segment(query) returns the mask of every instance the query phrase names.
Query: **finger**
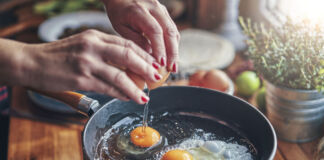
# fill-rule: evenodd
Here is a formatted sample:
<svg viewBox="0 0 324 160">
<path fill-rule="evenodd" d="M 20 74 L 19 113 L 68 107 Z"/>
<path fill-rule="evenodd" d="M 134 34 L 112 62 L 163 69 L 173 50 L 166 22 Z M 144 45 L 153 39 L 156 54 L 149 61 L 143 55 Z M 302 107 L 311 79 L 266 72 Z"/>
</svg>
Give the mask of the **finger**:
<svg viewBox="0 0 324 160">
<path fill-rule="evenodd" d="M 155 63 L 155 59 L 152 56 L 137 45 L 133 42 L 129 40 L 125 40 L 125 39 L 120 37 L 108 35 L 106 34 L 100 34 L 99 36 L 104 42 L 108 44 L 111 43 L 124 47 L 126 47 L 132 49 L 136 54 L 142 58 L 148 63 L 153 64 L 154 61 Z"/>
<path fill-rule="evenodd" d="M 102 80 L 101 81 L 101 77 L 95 75 L 93 76 L 97 78 L 95 78 L 91 81 L 93 82 L 91 88 L 91 90 L 96 92 L 108 95 L 112 97 L 114 97 L 124 101 L 128 101 L 131 99 L 128 97 L 111 84 L 106 82 Z"/>
<path fill-rule="evenodd" d="M 148 40 L 140 33 L 135 31 L 128 27 L 124 26 L 121 26 L 116 28 L 118 33 L 122 35 L 125 38 L 133 41 L 134 42 L 147 52 L 150 53 L 152 52 L 152 49 Z"/>
<path fill-rule="evenodd" d="M 129 97 L 136 102 L 140 104 L 143 104 L 147 102 L 148 100 L 148 98 L 144 92 L 137 87 L 134 83 L 126 74 L 126 73 L 114 67 L 107 65 L 103 65 L 103 64 L 94 71 L 95 75 L 99 77 L 104 81 L 107 83 L 114 84 L 115 87 L 127 96 Z"/>
<path fill-rule="evenodd" d="M 140 29 L 143 34 L 144 32 L 145 36 L 147 36 L 150 41 L 153 53 L 153 55 L 156 59 L 162 66 L 166 66 L 166 53 L 163 35 L 163 31 L 162 28 L 152 15 L 144 11 L 140 11 L 134 13 L 137 18 L 131 22 L 133 27 L 134 26 Z"/>
<path fill-rule="evenodd" d="M 180 35 L 176 26 L 169 15 L 166 9 L 163 5 L 161 5 L 160 9 L 151 10 L 150 12 L 156 19 L 162 27 L 167 56 L 167 67 L 168 71 L 176 72 L 177 70 L 177 66 L 176 61 L 177 63 L 179 48 L 178 50 L 179 44 L 179 39 Z"/>
<path fill-rule="evenodd" d="M 105 44 L 107 45 L 103 46 L 101 51 L 99 51 L 102 55 L 104 60 L 109 61 L 115 64 L 120 65 L 129 69 L 133 72 L 143 77 L 144 79 L 155 82 L 159 81 L 162 77 L 154 66 L 155 63 L 148 63 L 142 58 L 136 54 L 134 52 L 130 47 L 126 46 L 122 46 L 111 44 Z"/>
</svg>

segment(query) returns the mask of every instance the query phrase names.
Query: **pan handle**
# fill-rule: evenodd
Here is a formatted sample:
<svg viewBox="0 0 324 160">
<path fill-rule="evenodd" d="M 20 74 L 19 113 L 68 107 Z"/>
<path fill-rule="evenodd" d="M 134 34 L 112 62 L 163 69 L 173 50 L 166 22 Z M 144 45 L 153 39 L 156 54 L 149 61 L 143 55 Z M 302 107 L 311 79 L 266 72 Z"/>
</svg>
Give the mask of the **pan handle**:
<svg viewBox="0 0 324 160">
<path fill-rule="evenodd" d="M 62 102 L 70 106 L 78 111 L 83 114 L 90 116 L 100 108 L 100 105 L 98 101 L 79 93 L 71 91 L 55 92 L 51 92 L 38 90 L 27 88 L 29 89 L 36 92 L 49 97 L 53 98 Z"/>
</svg>

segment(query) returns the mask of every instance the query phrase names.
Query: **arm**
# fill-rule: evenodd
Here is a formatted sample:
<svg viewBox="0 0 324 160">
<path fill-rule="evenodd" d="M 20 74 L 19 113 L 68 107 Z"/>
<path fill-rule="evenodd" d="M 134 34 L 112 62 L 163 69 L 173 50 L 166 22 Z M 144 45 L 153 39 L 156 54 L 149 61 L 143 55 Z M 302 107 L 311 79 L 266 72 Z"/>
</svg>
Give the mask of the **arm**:
<svg viewBox="0 0 324 160">
<path fill-rule="evenodd" d="M 132 80 L 128 77 L 124 71 L 119 69 L 114 66 L 107 63 L 108 61 L 119 66 L 126 68 L 150 81 L 156 82 L 160 76 L 153 65 L 157 66 L 154 58 L 132 42 L 116 36 L 108 35 L 98 31 L 93 30 L 89 30 L 79 34 L 75 35 L 65 39 L 50 43 L 32 45 L 3 39 L 0 39 L 0 83 L 8 85 L 16 85 L 34 88 L 41 90 L 53 91 L 76 90 L 93 91 L 113 96 L 123 100 L 133 99 L 136 102 L 142 104 L 144 103 L 143 97 L 148 99 L 144 92 L 137 87 Z"/>
</svg>

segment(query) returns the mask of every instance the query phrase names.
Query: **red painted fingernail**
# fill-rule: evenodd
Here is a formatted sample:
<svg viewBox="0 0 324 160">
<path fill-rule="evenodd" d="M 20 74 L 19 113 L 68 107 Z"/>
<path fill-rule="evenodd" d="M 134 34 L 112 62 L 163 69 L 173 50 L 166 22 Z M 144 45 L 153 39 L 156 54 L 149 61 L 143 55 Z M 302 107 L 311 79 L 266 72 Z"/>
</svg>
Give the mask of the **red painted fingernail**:
<svg viewBox="0 0 324 160">
<path fill-rule="evenodd" d="M 162 66 L 165 66 L 165 58 L 163 56 L 160 61 L 162 62 L 160 62 Z"/>
<path fill-rule="evenodd" d="M 157 62 L 153 62 L 152 65 L 154 68 L 158 70 L 160 67 L 160 66 Z"/>
<path fill-rule="evenodd" d="M 177 72 L 177 66 L 175 62 L 172 67 L 172 71 L 175 72 Z"/>
<path fill-rule="evenodd" d="M 160 74 L 156 73 L 155 72 L 154 76 L 156 80 L 160 80 L 162 77 Z"/>
<path fill-rule="evenodd" d="M 142 96 L 141 99 L 144 103 L 147 103 L 149 100 L 150 99 L 146 96 Z"/>
</svg>

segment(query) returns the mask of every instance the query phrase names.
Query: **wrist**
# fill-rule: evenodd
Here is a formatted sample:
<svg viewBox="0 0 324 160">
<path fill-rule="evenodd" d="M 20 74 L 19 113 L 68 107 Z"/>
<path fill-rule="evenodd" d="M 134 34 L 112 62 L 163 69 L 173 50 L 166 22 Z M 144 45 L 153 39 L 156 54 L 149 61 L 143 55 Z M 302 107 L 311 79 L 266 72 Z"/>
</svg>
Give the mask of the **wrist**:
<svg viewBox="0 0 324 160">
<path fill-rule="evenodd" d="M 21 69 L 25 60 L 29 59 L 28 58 L 24 56 L 23 49 L 26 44 L 10 40 L 2 39 L 0 39 L 0 81 L 2 84 L 11 85 L 19 85 L 19 78 L 21 77 L 21 73 L 22 73 Z"/>
<path fill-rule="evenodd" d="M 40 78 L 36 76 L 37 69 L 42 57 L 41 53 L 41 49 L 39 46 L 40 45 L 23 44 L 25 45 L 21 46 L 21 52 L 19 56 L 18 54 L 16 61 L 17 63 L 15 69 L 15 77 L 17 80 L 17 84 L 21 86 L 29 87 L 33 87 L 31 86 L 30 86 L 35 79 L 36 78 Z"/>
</svg>

